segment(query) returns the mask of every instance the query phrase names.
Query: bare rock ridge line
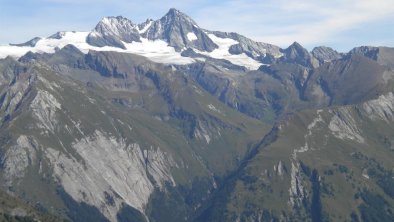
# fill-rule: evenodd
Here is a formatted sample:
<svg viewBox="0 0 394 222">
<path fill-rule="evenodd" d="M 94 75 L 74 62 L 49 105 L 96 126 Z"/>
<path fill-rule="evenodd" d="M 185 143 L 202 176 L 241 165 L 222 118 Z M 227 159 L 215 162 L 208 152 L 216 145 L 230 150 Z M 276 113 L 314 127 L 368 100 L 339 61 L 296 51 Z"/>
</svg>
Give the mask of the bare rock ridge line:
<svg viewBox="0 0 394 222">
<path fill-rule="evenodd" d="M 11 44 L 7 46 L 0 46 L 0 58 L 8 56 L 20 57 L 29 51 L 43 53 L 52 53 L 68 44 L 72 44 L 86 54 L 88 50 L 109 51 L 117 51 L 142 55 L 156 62 L 180 64 L 186 64 L 205 60 L 209 58 L 226 60 L 236 65 L 240 65 L 252 70 L 257 70 L 260 66 L 280 62 L 302 62 L 302 64 L 315 67 L 327 61 L 341 58 L 342 54 L 338 53 L 326 47 L 317 48 L 310 53 L 296 42 L 286 50 L 274 45 L 254 41 L 237 33 L 231 33 L 211 31 L 202 28 L 191 18 L 179 10 L 172 8 L 161 18 L 157 20 L 148 19 L 140 24 L 136 24 L 127 18 L 120 16 L 111 16 L 103 18 L 91 32 L 59 32 L 47 38 L 36 38 L 21 44 Z M 296 57 L 301 61 L 293 61 Z M 171 59 L 166 59 L 169 55 Z"/>
</svg>

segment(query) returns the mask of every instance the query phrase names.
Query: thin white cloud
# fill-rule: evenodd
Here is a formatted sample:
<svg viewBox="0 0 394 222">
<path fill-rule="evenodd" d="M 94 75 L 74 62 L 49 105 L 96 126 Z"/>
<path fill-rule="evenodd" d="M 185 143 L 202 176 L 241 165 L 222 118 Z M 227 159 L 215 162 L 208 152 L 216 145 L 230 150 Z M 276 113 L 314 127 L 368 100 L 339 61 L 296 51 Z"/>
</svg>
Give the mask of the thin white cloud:
<svg viewBox="0 0 394 222">
<path fill-rule="evenodd" d="M 228 31 L 237 31 L 249 36 L 252 36 L 258 40 L 284 46 L 288 45 L 295 41 L 298 41 L 304 44 L 313 45 L 329 42 L 332 38 L 338 39 L 338 35 L 343 32 L 362 26 L 365 24 L 381 20 L 390 17 L 394 17 L 394 2 L 391 0 L 344 0 L 322 1 L 306 0 L 252 1 L 244 1 L 235 0 L 229 1 L 222 5 L 203 9 L 198 18 L 204 27 L 204 25 Z M 211 16 L 203 16 L 207 14 Z"/>
<path fill-rule="evenodd" d="M 109 15 L 122 15 L 136 22 L 141 22 L 148 18 L 158 19 L 171 7 L 175 7 L 189 14 L 200 26 L 210 30 L 233 31 L 247 36 L 259 41 L 270 43 L 285 47 L 295 41 L 309 47 L 322 44 L 333 46 L 341 44 L 346 41 L 353 47 L 352 39 L 357 40 L 363 44 L 382 42 L 387 42 L 394 38 L 394 31 L 390 31 L 389 36 L 383 36 L 374 35 L 370 41 L 362 41 L 366 36 L 352 36 L 348 34 L 353 30 L 360 29 L 366 26 L 370 27 L 383 22 L 394 25 L 394 0 L 254 0 L 223 0 L 214 2 L 207 0 L 185 0 L 181 1 L 159 0 L 115 0 L 111 1 L 95 0 L 25 0 L 29 3 L 33 2 L 34 8 L 30 14 L 21 13 L 17 16 L 5 17 L 0 15 L 0 24 L 1 28 L 9 31 L 0 36 L 0 43 L 25 41 L 35 36 L 45 36 L 60 30 L 91 30 L 101 17 Z M 383 33 L 389 33 L 383 30 L 374 30 Z"/>
</svg>

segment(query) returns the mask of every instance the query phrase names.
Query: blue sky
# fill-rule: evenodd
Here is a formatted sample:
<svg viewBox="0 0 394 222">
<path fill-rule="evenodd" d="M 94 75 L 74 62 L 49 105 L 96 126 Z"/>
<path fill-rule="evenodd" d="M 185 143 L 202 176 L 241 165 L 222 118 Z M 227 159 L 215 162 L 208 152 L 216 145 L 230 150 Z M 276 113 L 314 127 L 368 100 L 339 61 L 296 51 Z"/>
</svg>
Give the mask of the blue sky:
<svg viewBox="0 0 394 222">
<path fill-rule="evenodd" d="M 128 18 L 137 23 L 149 18 L 157 19 L 164 15 L 170 7 L 174 7 L 184 12 L 193 18 L 201 27 L 211 30 L 234 31 L 247 36 L 255 40 L 274 44 L 285 47 L 296 41 L 300 43 L 309 49 L 319 45 L 324 45 L 332 47 L 340 51 L 347 51 L 355 46 L 366 45 L 382 45 L 394 47 L 394 0 L 266 0 L 218 0 L 214 1 L 202 0 L 188 0 L 178 1 L 156 0 L 41 0 L 0 0 L 0 44 L 24 42 L 36 36 L 45 37 L 59 31 L 90 31 L 102 17 L 110 15 L 121 15 Z"/>
</svg>

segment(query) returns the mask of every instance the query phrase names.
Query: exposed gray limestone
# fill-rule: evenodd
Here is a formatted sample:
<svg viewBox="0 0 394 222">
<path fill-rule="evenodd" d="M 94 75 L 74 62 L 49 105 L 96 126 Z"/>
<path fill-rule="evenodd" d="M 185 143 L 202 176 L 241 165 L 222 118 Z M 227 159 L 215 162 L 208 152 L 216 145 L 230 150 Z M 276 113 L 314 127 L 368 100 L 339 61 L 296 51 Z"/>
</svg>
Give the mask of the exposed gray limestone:
<svg viewBox="0 0 394 222">
<path fill-rule="evenodd" d="M 37 78 L 43 85 L 43 86 L 52 91 L 55 91 L 62 90 L 62 89 L 57 83 L 53 81 L 49 81 L 41 75 L 38 75 Z"/>
<path fill-rule="evenodd" d="M 34 117 L 39 121 L 39 126 L 40 128 L 49 130 L 53 132 L 55 129 L 57 122 L 56 115 L 56 111 L 60 109 L 61 109 L 61 104 L 57 101 L 55 97 L 47 91 L 39 90 L 37 93 L 36 97 L 34 99 L 31 104 L 31 108 L 33 112 Z"/>
<path fill-rule="evenodd" d="M 36 75 L 30 75 L 32 76 L 24 75 L 19 77 L 14 77 L 15 79 L 11 82 L 10 87 L 9 87 L 4 91 L 0 97 L 1 97 L 0 110 L 4 111 L 3 116 L 4 114 L 3 118 L 7 115 L 11 116 L 16 109 L 17 107 L 21 102 L 28 91 L 31 84 L 36 78 Z"/>
<path fill-rule="evenodd" d="M 377 99 L 366 102 L 362 105 L 363 109 L 367 114 L 369 118 L 374 119 L 380 119 L 388 122 L 394 120 L 394 96 L 392 92 L 391 92 L 386 95 L 382 95 L 377 98 Z"/>
<path fill-rule="evenodd" d="M 278 164 L 279 165 L 274 165 L 274 171 L 278 176 L 282 177 L 284 175 L 285 169 L 283 162 L 280 160 Z"/>
<path fill-rule="evenodd" d="M 35 140 L 31 140 L 26 136 L 21 134 L 16 141 L 16 144 L 8 148 L 4 156 L 2 157 L 1 162 L 3 166 L 4 172 L 4 178 L 7 185 L 10 187 L 15 180 L 23 178 L 26 172 L 27 167 L 32 164 L 36 163 L 36 151 L 33 144 Z"/>
<path fill-rule="evenodd" d="M 209 109 L 215 112 L 220 113 L 221 113 L 221 111 L 213 105 L 211 104 L 209 104 L 208 107 Z"/>
<path fill-rule="evenodd" d="M 321 115 L 322 110 L 318 110 L 317 112 L 317 116 L 307 127 L 308 131 L 304 136 L 305 144 L 299 148 L 293 150 L 293 154 L 292 156 L 293 160 L 296 160 L 297 158 L 297 153 L 301 153 L 306 152 L 311 149 L 314 149 L 307 143 L 311 143 L 313 138 L 313 132 L 315 132 L 317 127 L 319 123 L 324 123 L 324 121 Z"/>
<path fill-rule="evenodd" d="M 318 61 L 319 59 L 320 64 L 322 64 L 325 62 L 329 62 L 333 60 L 342 58 L 343 55 L 340 53 L 329 47 L 324 46 L 320 46 L 314 48 L 311 53 Z"/>
<path fill-rule="evenodd" d="M 291 179 L 289 191 L 289 197 L 290 195 L 289 204 L 293 207 L 302 206 L 302 202 L 305 197 L 306 199 L 307 193 L 306 195 L 305 189 L 302 183 L 302 177 L 300 171 L 300 167 L 298 163 L 292 163 L 291 170 Z"/>
<path fill-rule="evenodd" d="M 330 123 L 329 124 L 329 128 L 334 136 L 340 139 L 349 139 L 354 140 L 360 143 L 364 143 L 364 139 L 361 135 L 361 132 L 357 125 L 357 124 L 352 115 L 350 108 L 346 107 L 343 107 L 336 111 L 331 119 Z"/>
<path fill-rule="evenodd" d="M 197 125 L 194 131 L 194 137 L 207 143 L 207 144 L 211 144 L 210 143 L 215 136 L 215 135 L 211 129 L 208 129 L 210 128 L 200 121 L 198 121 Z M 218 135 L 220 136 L 220 130 L 216 130 Z"/>
<path fill-rule="evenodd" d="M 83 161 L 82 163 L 75 158 L 50 148 L 46 149 L 46 154 L 52 165 L 56 177 L 67 193 L 77 201 L 82 202 L 82 201 L 97 207 L 105 216 L 112 221 L 116 221 L 116 214 L 121 208 L 123 202 L 143 212 L 155 185 L 163 188 L 166 181 L 175 186 L 175 182 L 171 175 L 171 168 L 177 166 L 171 156 L 157 148 L 143 151 L 138 144 L 128 144 L 122 139 L 118 139 L 106 135 L 100 131 L 96 131 L 95 135 L 81 139 L 73 144 L 73 149 L 82 157 Z M 115 204 L 111 205 L 106 202 L 106 193 L 111 195 L 114 199 Z M 153 179 L 155 181 L 150 181 L 149 174 Z"/>
<path fill-rule="evenodd" d="M 313 134 L 318 128 L 320 124 L 325 122 L 321 115 L 322 110 L 317 110 L 316 115 L 317 115 L 313 120 L 307 127 L 307 132 L 304 136 L 305 144 L 299 148 L 294 150 L 292 155 L 291 164 L 292 164 L 291 169 L 291 179 L 289 191 L 290 198 L 288 203 L 293 207 L 301 206 L 303 199 L 306 198 L 307 194 L 304 187 L 302 183 L 303 178 L 302 177 L 300 169 L 300 165 L 297 159 L 297 153 L 303 153 L 313 149 L 308 143 L 312 143 Z M 278 172 L 280 166 L 278 164 Z"/>
</svg>

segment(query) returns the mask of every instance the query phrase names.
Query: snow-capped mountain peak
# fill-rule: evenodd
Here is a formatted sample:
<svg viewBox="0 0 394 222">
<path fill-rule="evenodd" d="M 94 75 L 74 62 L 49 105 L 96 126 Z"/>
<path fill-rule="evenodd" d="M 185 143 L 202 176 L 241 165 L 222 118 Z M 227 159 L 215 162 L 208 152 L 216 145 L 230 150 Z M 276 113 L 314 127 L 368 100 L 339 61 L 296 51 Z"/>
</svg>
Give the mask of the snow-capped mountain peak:
<svg viewBox="0 0 394 222">
<path fill-rule="evenodd" d="M 166 41 L 170 46 L 174 47 L 176 51 L 181 51 L 187 48 L 195 48 L 202 51 L 208 51 L 210 52 L 219 47 L 204 33 L 204 32 L 197 24 L 197 23 L 188 16 L 182 12 L 176 9 L 172 8 L 161 18 L 153 22 L 150 26 L 142 35 L 143 37 L 148 39 L 153 40 L 161 39 Z M 189 38 L 192 34 L 188 33 L 194 33 L 193 38 Z"/>
<path fill-rule="evenodd" d="M 117 16 L 115 17 L 109 16 L 111 17 L 104 17 L 97 25 L 95 29 L 95 31 L 105 34 L 109 34 L 120 35 L 120 34 L 129 32 L 135 29 L 137 27 L 136 26 L 133 22 L 128 19 L 121 16 Z"/>
<path fill-rule="evenodd" d="M 123 42 L 130 43 L 134 41 L 136 42 L 140 42 L 140 38 L 138 28 L 138 26 L 128 19 L 121 16 L 115 17 L 105 17 L 98 23 L 93 31 L 88 35 L 87 40 L 88 43 L 94 46 L 102 47 L 105 46 L 112 46 L 121 48 L 125 49 Z"/>
<path fill-rule="evenodd" d="M 25 43 L 0 46 L 0 59 L 10 55 L 14 57 L 20 57 L 30 51 L 36 53 L 53 53 L 57 48 L 61 48 L 69 44 L 73 45 L 86 54 L 89 50 L 104 51 L 113 51 L 137 54 L 144 56 L 156 62 L 179 64 L 189 63 L 204 60 L 208 57 L 226 60 L 236 65 L 243 66 L 249 69 L 258 69 L 262 62 L 262 58 L 269 54 L 276 58 L 280 53 L 280 48 L 272 45 L 259 43 L 235 33 L 230 34 L 210 31 L 201 28 L 194 20 L 184 13 L 172 7 L 164 16 L 157 20 L 148 19 L 144 22 L 139 24 L 134 23 L 127 18 L 120 16 L 109 16 L 101 19 L 92 31 L 88 32 L 59 32 L 47 38 L 37 38 Z M 186 50 L 192 50 L 196 55 L 189 57 L 188 53 L 181 54 Z"/>
<path fill-rule="evenodd" d="M 189 23 L 197 27 L 198 27 L 198 25 L 194 20 L 184 13 L 174 8 L 171 8 L 167 13 L 167 14 L 160 19 L 162 21 L 173 22 L 177 20 L 180 21 L 187 23 Z"/>
</svg>

